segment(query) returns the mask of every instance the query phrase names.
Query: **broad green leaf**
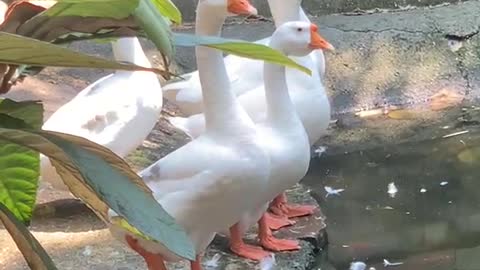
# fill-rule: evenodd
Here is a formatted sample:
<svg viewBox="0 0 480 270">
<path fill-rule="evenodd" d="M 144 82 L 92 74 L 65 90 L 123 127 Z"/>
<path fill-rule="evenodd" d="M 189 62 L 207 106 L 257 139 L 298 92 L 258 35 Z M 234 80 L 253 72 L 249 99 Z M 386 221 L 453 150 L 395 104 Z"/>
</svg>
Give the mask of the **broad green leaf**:
<svg viewBox="0 0 480 270">
<path fill-rule="evenodd" d="M 157 8 L 161 14 L 175 23 L 180 24 L 182 23 L 182 17 L 181 13 L 175 5 L 175 4 L 170 1 L 172 0 L 152 0 Z"/>
<path fill-rule="evenodd" d="M 174 48 L 171 42 L 171 31 L 168 23 L 161 13 L 162 11 L 168 17 L 172 17 L 173 21 L 179 20 L 176 8 L 167 0 L 130 0 L 126 1 L 112 0 L 60 0 L 61 1 L 46 11 L 42 15 L 54 17 L 67 17 L 71 16 L 92 17 L 120 19 L 124 19 L 132 15 L 139 26 L 144 30 L 148 37 L 156 46 L 159 51 L 169 57 L 172 57 L 174 53 Z"/>
<path fill-rule="evenodd" d="M 79 197 L 104 220 L 108 220 L 106 204 L 147 237 L 163 244 L 173 252 L 183 257 L 190 259 L 195 259 L 195 251 L 187 235 L 164 210 L 153 197 L 150 190 L 145 185 L 142 180 L 123 160 L 108 149 L 77 136 L 48 131 L 40 131 L 16 129 L 5 127 L 0 122 L 0 138 L 11 142 L 20 144 L 42 153 L 49 157 L 64 181 L 75 195 Z"/>
<path fill-rule="evenodd" d="M 31 149 L 12 143 L 0 140 L 0 203 L 5 205 L 22 223 L 29 224 L 35 203 L 38 185 L 39 169 L 39 154 Z M 43 108 L 41 104 L 36 102 L 15 102 L 7 99 L 2 101 L 0 98 L 0 121 L 3 125 L 7 124 L 18 128 L 31 127 L 40 127 L 43 122 Z"/>
<path fill-rule="evenodd" d="M 174 44 L 178 46 L 190 47 L 191 46 L 204 46 L 221 50 L 221 51 L 243 57 L 253 59 L 262 60 L 278 64 L 297 69 L 311 75 L 311 71 L 307 68 L 297 63 L 280 52 L 264 45 L 238 40 L 228 39 L 217 37 L 200 36 L 190 35 L 192 34 L 173 33 L 174 40 Z"/>
<path fill-rule="evenodd" d="M 140 0 L 126 0 L 122 1 L 116 0 L 57 0 L 58 3 L 46 11 L 44 15 L 51 16 L 69 16 L 92 17 L 98 17 L 120 19 L 130 16 L 137 7 Z"/>
<path fill-rule="evenodd" d="M 124 219 L 123 218 L 114 216 L 115 217 L 111 217 L 111 223 L 115 224 L 124 228 L 132 233 L 145 239 L 148 240 L 152 241 L 153 240 L 149 237 L 141 233 L 141 232 L 131 225 Z"/>
<path fill-rule="evenodd" d="M 38 101 L 27 101 L 17 102 L 10 99 L 0 99 L 0 113 L 5 114 L 23 120 L 29 127 L 37 129 L 41 128 L 43 124 L 43 108 L 42 104 Z"/>
<path fill-rule="evenodd" d="M 47 14 L 51 16 L 70 16 L 97 17 L 122 19 L 132 14 L 134 9 L 138 6 L 140 0 L 131 0 L 127 1 L 113 0 L 57 0 L 59 3 L 57 7 L 48 11 Z M 182 20 L 181 14 L 177 7 L 169 0 L 151 0 L 160 14 L 176 23 L 180 24 Z M 100 9 L 98 10 L 89 10 L 91 9 Z M 118 13 L 111 13 L 115 11 Z"/>
<path fill-rule="evenodd" d="M 41 245 L 29 231 L 15 216 L 7 207 L 0 203 L 0 220 L 13 239 L 19 249 L 23 255 L 31 269 L 40 270 L 55 270 L 57 269 L 51 258 L 48 255 Z"/>
<path fill-rule="evenodd" d="M 169 25 L 167 20 L 161 15 L 153 3 L 149 0 L 140 0 L 138 6 L 134 11 L 133 16 L 138 25 L 144 30 L 147 36 L 156 46 L 159 51 L 163 54 L 169 58 L 172 58 L 175 52 L 174 47 L 172 43 L 172 33 Z"/>
<path fill-rule="evenodd" d="M 162 73 L 162 71 L 157 69 L 141 67 L 136 65 L 120 63 L 92 56 L 87 55 L 64 48 L 53 44 L 3 32 L 0 32 L 0 63 L 39 66 L 75 67 L 80 68 L 99 68 L 108 69 L 131 70 L 141 70 L 150 71 L 158 73 Z"/>
</svg>

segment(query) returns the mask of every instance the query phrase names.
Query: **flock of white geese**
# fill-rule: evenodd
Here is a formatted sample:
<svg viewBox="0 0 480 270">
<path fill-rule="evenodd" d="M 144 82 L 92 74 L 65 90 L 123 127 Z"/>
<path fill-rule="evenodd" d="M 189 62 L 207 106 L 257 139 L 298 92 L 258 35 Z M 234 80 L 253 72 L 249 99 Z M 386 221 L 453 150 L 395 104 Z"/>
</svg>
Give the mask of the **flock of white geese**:
<svg viewBox="0 0 480 270">
<path fill-rule="evenodd" d="M 271 37 L 258 41 L 282 52 L 312 71 L 312 76 L 282 66 L 230 56 L 223 58 L 222 52 L 205 47 L 196 47 L 197 72 L 185 75 L 188 80 L 169 84 L 162 88 L 155 74 L 141 71 L 132 72 L 118 71 L 95 82 L 58 110 L 45 123 L 42 129 L 74 134 L 106 146 L 122 158 L 141 144 L 153 128 L 161 113 L 163 94 L 180 108 L 186 118 L 170 118 L 171 122 L 191 136 L 193 140 L 138 173 L 154 193 L 155 198 L 187 233 L 197 251 L 197 259 L 191 262 L 191 270 L 201 270 L 201 256 L 217 233 L 230 236 L 230 250 L 240 256 L 256 260 L 269 256 L 271 251 L 296 250 L 300 248 L 296 240 L 274 238 L 271 230 L 294 224 L 289 218 L 313 214 L 314 206 L 288 204 L 284 191 L 298 183 L 308 170 L 310 157 L 310 146 L 322 136 L 330 122 L 330 105 L 322 81 L 325 70 L 323 50 L 333 50 L 333 46 L 317 33 L 317 26 L 311 23 L 300 6 L 302 0 L 268 0 L 275 22 L 276 30 Z M 199 0 L 196 15 L 196 35 L 219 36 L 224 22 L 227 16 L 256 14 L 256 9 L 246 0 Z M 113 224 L 108 224 L 112 234 L 143 257 L 150 270 L 166 269 L 165 261 L 177 261 L 181 259 L 161 244 L 143 239 Z M 151 67 L 137 38 L 122 38 L 112 43 L 115 60 Z M 41 174 L 43 179 L 59 189 L 67 189 L 47 158 L 41 157 Z M 242 236 L 254 223 L 258 223 L 259 247 L 243 243 Z M 115 212 L 109 211 L 110 217 L 116 216 Z"/>
</svg>

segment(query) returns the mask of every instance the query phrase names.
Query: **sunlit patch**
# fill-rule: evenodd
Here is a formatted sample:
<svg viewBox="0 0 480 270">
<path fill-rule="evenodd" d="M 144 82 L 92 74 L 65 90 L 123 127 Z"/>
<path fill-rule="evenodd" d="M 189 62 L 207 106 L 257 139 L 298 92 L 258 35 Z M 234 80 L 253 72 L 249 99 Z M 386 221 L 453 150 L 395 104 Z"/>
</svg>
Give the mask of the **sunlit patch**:
<svg viewBox="0 0 480 270">
<path fill-rule="evenodd" d="M 480 147 L 472 147 L 474 148 L 469 148 L 462 151 L 458 154 L 457 153 L 457 158 L 463 163 L 469 164 L 471 165 L 480 160 Z"/>
</svg>

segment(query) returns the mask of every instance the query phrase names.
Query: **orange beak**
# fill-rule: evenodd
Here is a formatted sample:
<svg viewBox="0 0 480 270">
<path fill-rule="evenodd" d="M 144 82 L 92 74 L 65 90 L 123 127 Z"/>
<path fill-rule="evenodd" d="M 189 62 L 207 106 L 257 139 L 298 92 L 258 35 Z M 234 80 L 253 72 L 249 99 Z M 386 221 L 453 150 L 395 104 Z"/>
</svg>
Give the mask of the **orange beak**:
<svg viewBox="0 0 480 270">
<path fill-rule="evenodd" d="M 230 13 L 238 15 L 256 15 L 257 13 L 257 9 L 248 1 L 250 0 L 228 0 L 227 4 L 228 4 L 227 8 Z"/>
<path fill-rule="evenodd" d="M 331 50 L 331 51 L 335 50 L 334 46 L 332 45 L 326 40 L 318 33 L 317 34 L 318 27 L 314 24 L 312 24 L 311 27 L 311 41 L 309 45 L 310 48 L 313 49 L 318 49 Z"/>
</svg>

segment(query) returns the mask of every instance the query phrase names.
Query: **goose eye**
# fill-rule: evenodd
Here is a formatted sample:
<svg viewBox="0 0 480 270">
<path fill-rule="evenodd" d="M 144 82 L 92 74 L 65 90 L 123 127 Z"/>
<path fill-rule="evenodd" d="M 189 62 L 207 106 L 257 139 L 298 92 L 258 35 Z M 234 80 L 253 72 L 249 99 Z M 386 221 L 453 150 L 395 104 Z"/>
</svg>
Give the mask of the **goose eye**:
<svg viewBox="0 0 480 270">
<path fill-rule="evenodd" d="M 301 28 L 297 28 L 298 33 L 299 32 L 302 32 L 303 29 Z"/>
</svg>

